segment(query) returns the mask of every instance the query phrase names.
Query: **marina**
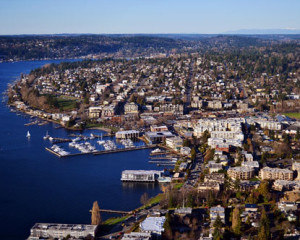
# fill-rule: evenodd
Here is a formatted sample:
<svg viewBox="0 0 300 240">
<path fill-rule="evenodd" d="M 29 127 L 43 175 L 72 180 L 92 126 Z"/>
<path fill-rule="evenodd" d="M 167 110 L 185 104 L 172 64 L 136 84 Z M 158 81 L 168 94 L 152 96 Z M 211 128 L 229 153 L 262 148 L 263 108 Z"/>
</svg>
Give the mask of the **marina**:
<svg viewBox="0 0 300 240">
<path fill-rule="evenodd" d="M 115 149 L 107 150 L 94 151 L 86 152 L 74 153 L 62 154 L 59 152 L 53 150 L 53 149 L 46 147 L 45 148 L 47 151 L 53 154 L 58 157 L 67 157 L 84 155 L 91 154 L 96 155 L 100 155 L 113 153 L 117 153 L 131 151 L 141 150 L 146 149 L 150 149 L 156 147 L 156 145 L 142 145 L 144 146 L 139 146 L 128 148 Z"/>
<path fill-rule="evenodd" d="M 93 201 L 98 200 L 101 204 L 101 209 L 112 209 L 130 211 L 140 206 L 140 198 L 143 193 L 147 192 L 151 198 L 160 192 L 159 185 L 146 185 L 140 186 L 124 184 L 120 181 L 120 175 L 124 168 L 133 169 L 154 169 L 159 170 L 163 168 L 148 164 L 151 148 L 133 151 L 128 150 L 114 154 L 101 154 L 96 157 L 92 154 L 80 153 L 73 157 L 60 157 L 56 152 L 51 153 L 44 148 L 51 148 L 55 138 L 71 139 L 85 136 L 92 145 L 102 150 L 102 146 L 97 144 L 97 140 L 114 140 L 112 135 L 96 129 L 89 129 L 82 132 L 67 130 L 53 122 L 40 126 L 36 124 L 25 126 L 28 122 L 35 121 L 34 117 L 20 113 L 16 114 L 16 110 L 8 108 L 5 102 L 0 105 L 1 125 L 9 127 L 1 127 L 0 152 L 0 166 L 2 170 L 0 185 L 2 191 L 8 193 L 0 196 L 1 203 L 0 210 L 2 217 L 0 229 L 0 239 L 18 240 L 27 238 L 31 227 L 37 222 L 66 222 L 71 224 L 82 223 L 90 224 L 91 219 L 89 210 Z M 0 88 L 1 92 L 5 91 L 7 84 L 19 77 L 21 72 L 27 73 L 32 69 L 39 67 L 55 61 L 32 61 L 0 64 Z M 56 144 L 71 154 L 78 150 L 68 146 L 73 141 Z M 103 212 L 102 216 L 103 220 L 119 214 L 115 212 Z M 117 148 L 125 148 L 122 144 L 116 141 Z M 15 221 L 15 216 L 27 216 Z M 28 130 L 31 134 L 30 141 L 26 136 Z M 133 143 L 139 145 L 144 144 L 138 140 Z M 75 143 L 85 142 L 80 138 Z M 90 141 L 91 133 L 95 138 Z M 70 197 L 73 201 L 67 201 Z M 15 208 L 16 205 L 21 207 Z"/>
</svg>

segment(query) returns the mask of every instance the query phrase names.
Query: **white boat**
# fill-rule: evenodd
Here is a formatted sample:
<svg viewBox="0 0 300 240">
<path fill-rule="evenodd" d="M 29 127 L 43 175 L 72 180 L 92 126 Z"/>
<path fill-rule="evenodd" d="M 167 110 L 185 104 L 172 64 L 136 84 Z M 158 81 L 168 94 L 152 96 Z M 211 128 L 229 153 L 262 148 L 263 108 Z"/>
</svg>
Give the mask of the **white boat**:
<svg viewBox="0 0 300 240">
<path fill-rule="evenodd" d="M 43 139 L 45 140 L 49 139 L 50 136 L 49 135 L 47 130 L 45 137 L 44 135 Z"/>
<path fill-rule="evenodd" d="M 161 183 L 167 183 L 171 182 L 171 178 L 169 177 L 158 177 L 157 181 Z"/>
<path fill-rule="evenodd" d="M 154 149 L 156 150 L 151 151 L 151 154 L 160 153 L 164 152 L 160 149 L 158 148 Z"/>
<path fill-rule="evenodd" d="M 49 137 L 49 140 L 52 141 L 53 141 L 53 137 Z"/>
<path fill-rule="evenodd" d="M 106 142 L 103 140 L 98 140 L 97 143 L 100 145 L 102 145 Z"/>
<path fill-rule="evenodd" d="M 27 133 L 26 137 L 29 138 L 31 137 L 31 135 L 29 131 L 27 131 Z"/>
</svg>

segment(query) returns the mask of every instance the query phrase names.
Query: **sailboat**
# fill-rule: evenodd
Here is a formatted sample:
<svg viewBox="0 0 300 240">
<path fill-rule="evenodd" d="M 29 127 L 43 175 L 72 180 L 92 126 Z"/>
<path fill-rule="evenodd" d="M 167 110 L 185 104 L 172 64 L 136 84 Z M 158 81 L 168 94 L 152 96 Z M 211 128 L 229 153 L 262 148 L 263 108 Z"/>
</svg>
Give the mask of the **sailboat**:
<svg viewBox="0 0 300 240">
<path fill-rule="evenodd" d="M 50 136 L 49 135 L 47 130 L 45 137 L 44 135 L 43 139 L 45 140 L 49 139 Z"/>
<path fill-rule="evenodd" d="M 27 133 L 26 137 L 29 138 L 31 137 L 31 135 L 29 131 L 27 131 Z"/>
</svg>

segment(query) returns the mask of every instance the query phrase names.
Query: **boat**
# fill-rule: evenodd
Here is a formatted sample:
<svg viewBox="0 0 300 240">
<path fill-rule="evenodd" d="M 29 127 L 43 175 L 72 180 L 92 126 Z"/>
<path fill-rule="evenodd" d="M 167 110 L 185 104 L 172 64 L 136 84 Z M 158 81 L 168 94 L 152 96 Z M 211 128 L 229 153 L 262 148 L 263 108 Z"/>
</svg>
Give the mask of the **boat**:
<svg viewBox="0 0 300 240">
<path fill-rule="evenodd" d="M 151 151 L 151 154 L 155 154 L 164 153 L 166 152 L 158 148 L 154 149 L 156 150 Z"/>
<path fill-rule="evenodd" d="M 29 138 L 31 137 L 31 135 L 29 131 L 27 131 L 27 133 L 26 137 Z"/>
<path fill-rule="evenodd" d="M 45 140 L 49 139 L 50 136 L 49 135 L 47 130 L 45 137 L 44 135 L 43 139 Z"/>
<path fill-rule="evenodd" d="M 105 142 L 105 140 L 99 140 L 96 142 L 100 145 L 103 145 Z"/>
<path fill-rule="evenodd" d="M 171 177 L 158 177 L 157 180 L 159 183 L 167 183 L 171 182 Z"/>
</svg>

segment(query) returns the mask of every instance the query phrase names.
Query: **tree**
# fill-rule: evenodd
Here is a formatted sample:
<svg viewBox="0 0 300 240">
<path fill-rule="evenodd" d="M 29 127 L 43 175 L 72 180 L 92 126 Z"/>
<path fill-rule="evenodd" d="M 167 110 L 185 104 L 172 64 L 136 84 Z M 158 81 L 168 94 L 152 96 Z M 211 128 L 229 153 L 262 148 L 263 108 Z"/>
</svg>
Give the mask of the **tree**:
<svg viewBox="0 0 300 240">
<path fill-rule="evenodd" d="M 268 218 L 264 207 L 263 206 L 260 221 L 260 226 L 258 232 L 258 239 L 262 240 L 266 240 L 270 239 L 270 223 Z"/>
<path fill-rule="evenodd" d="M 143 193 L 140 199 L 141 204 L 144 205 L 148 202 L 149 198 L 148 194 L 146 193 L 147 192 Z"/>
<path fill-rule="evenodd" d="M 240 212 L 238 207 L 235 207 L 234 212 L 233 210 L 232 226 L 233 231 L 236 235 L 240 235 L 241 233 L 241 223 Z"/>
<path fill-rule="evenodd" d="M 267 180 L 263 180 L 260 184 L 258 188 L 258 192 L 261 194 L 264 199 L 264 202 L 268 202 L 270 200 L 271 196 L 269 186 L 269 182 Z"/>
<path fill-rule="evenodd" d="M 213 234 L 213 239 L 216 240 L 221 240 L 223 238 L 221 230 L 223 224 L 221 219 L 219 215 L 218 215 L 213 225 L 214 229 L 215 227 Z"/>
<path fill-rule="evenodd" d="M 300 140 L 300 128 L 297 128 L 297 132 L 295 136 L 296 141 L 297 140 Z"/>
<path fill-rule="evenodd" d="M 196 158 L 196 152 L 195 148 L 192 148 L 191 151 L 191 159 L 193 162 Z"/>
</svg>

